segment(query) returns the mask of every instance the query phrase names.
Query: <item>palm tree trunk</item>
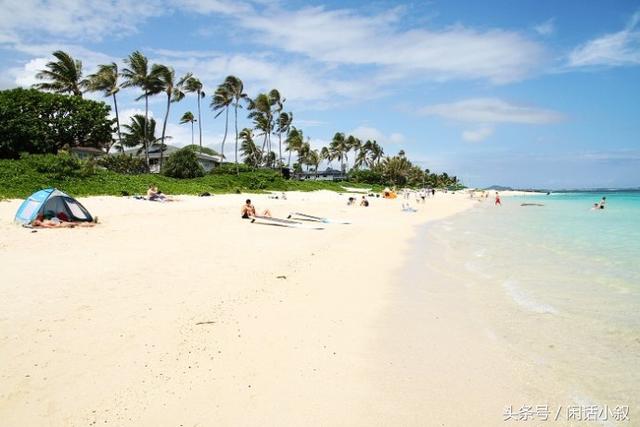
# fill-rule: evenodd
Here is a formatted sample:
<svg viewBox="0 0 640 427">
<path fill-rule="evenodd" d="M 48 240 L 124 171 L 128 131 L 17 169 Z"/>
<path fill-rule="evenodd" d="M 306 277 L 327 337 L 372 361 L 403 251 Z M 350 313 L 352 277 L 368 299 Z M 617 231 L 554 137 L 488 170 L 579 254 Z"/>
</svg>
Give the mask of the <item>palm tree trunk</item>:
<svg viewBox="0 0 640 427">
<path fill-rule="evenodd" d="M 199 133 L 199 137 L 200 153 L 202 153 L 202 135 L 201 116 L 200 97 L 200 90 L 197 91 L 198 103 L 197 101 L 198 109 L 198 115 Z"/>
<path fill-rule="evenodd" d="M 169 113 L 171 100 L 171 96 L 172 95 L 168 94 L 167 99 L 167 107 L 164 119 L 162 133 L 160 151 L 161 149 L 160 158 L 160 165 L 159 163 L 160 170 L 162 169 L 163 161 L 164 145 L 166 129 Z"/>
<path fill-rule="evenodd" d="M 191 120 L 192 136 L 192 146 L 194 143 L 194 122 L 195 121 Z"/>
<path fill-rule="evenodd" d="M 238 154 L 238 125 L 237 118 L 238 102 L 236 99 L 236 102 L 234 106 L 235 118 L 235 156 L 236 170 L 238 175 L 239 175 Z"/>
<path fill-rule="evenodd" d="M 279 154 L 278 161 L 278 165 L 279 167 L 282 161 L 282 146 L 281 135 L 281 131 L 278 132 L 279 146 Z"/>
<path fill-rule="evenodd" d="M 121 135 L 119 117 L 116 95 L 115 92 L 113 95 L 114 107 L 116 118 L 117 131 L 118 137 L 118 141 L 122 151 L 123 149 Z M 106 153 L 109 153 L 109 151 L 111 147 L 110 146 Z"/>
<path fill-rule="evenodd" d="M 148 135 L 148 93 L 145 89 L 145 114 L 144 137 L 145 158 L 147 169 L 148 171 L 150 168 L 149 152 Z"/>
<path fill-rule="evenodd" d="M 225 130 L 223 140 L 221 146 L 221 152 L 222 158 L 224 161 L 224 148 L 227 136 L 228 128 L 228 106 L 226 107 L 225 116 Z"/>
</svg>

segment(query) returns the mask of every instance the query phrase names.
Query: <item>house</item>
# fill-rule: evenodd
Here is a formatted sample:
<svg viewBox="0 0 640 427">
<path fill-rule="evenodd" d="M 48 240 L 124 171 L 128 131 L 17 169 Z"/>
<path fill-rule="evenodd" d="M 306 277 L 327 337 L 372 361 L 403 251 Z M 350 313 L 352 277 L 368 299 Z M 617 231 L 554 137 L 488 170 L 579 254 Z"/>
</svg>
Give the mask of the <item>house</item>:
<svg viewBox="0 0 640 427">
<path fill-rule="evenodd" d="M 207 173 L 222 163 L 222 156 L 211 155 L 194 151 L 199 162 Z M 149 157 L 150 173 L 160 173 L 160 166 L 161 148 L 160 144 L 155 144 L 149 148 Z M 181 149 L 180 147 L 173 146 L 165 144 L 164 147 L 163 159 L 166 160 L 172 154 Z M 137 148 L 133 149 L 125 150 L 123 154 L 129 154 L 143 158 L 145 155 L 144 150 Z"/>
<path fill-rule="evenodd" d="M 89 147 L 83 147 L 77 146 L 79 147 L 71 147 L 70 151 L 72 155 L 81 160 L 86 160 L 95 158 L 100 157 L 106 154 L 103 150 L 97 148 Z"/>
<path fill-rule="evenodd" d="M 335 181 L 346 180 L 347 176 L 345 172 L 329 168 L 328 168 L 323 171 L 308 171 L 294 172 L 292 178 L 300 180 L 322 180 Z"/>
</svg>

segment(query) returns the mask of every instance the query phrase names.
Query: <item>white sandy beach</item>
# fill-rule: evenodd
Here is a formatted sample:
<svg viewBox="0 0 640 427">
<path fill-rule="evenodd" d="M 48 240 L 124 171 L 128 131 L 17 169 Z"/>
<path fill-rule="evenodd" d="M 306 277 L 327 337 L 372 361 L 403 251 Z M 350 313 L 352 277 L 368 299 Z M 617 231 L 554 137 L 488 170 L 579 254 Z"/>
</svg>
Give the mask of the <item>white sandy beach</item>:
<svg viewBox="0 0 640 427">
<path fill-rule="evenodd" d="M 165 204 L 111 197 L 79 199 L 101 222 L 94 228 L 40 230 L 34 233 L 11 223 L 20 201 L 0 202 L 0 416 L 2 427 L 106 425 L 129 426 L 295 425 L 500 425 L 505 404 L 527 401 L 530 377 L 516 361 L 511 361 L 470 318 L 463 299 L 444 289 L 405 292 L 402 273 L 418 225 L 461 212 L 476 203 L 464 195 L 439 194 L 413 213 L 400 212 L 401 201 L 370 198 L 371 208 L 346 207 L 346 196 L 330 192 L 288 193 L 288 200 L 273 200 L 264 195 L 227 195 L 204 198 L 181 196 L 179 202 Z M 239 218 L 240 205 L 249 196 L 259 209 L 268 207 L 278 217 L 295 210 L 352 221 L 351 225 L 330 224 L 323 230 L 292 229 L 253 224 Z"/>
</svg>

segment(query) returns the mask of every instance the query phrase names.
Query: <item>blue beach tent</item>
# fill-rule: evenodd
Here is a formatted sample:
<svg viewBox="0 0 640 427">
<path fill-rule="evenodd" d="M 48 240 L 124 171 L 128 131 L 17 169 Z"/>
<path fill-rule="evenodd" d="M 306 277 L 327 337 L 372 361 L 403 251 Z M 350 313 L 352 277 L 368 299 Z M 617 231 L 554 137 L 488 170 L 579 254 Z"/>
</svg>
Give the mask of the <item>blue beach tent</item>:
<svg viewBox="0 0 640 427">
<path fill-rule="evenodd" d="M 38 215 L 42 215 L 46 218 L 58 217 L 70 221 L 80 221 L 91 222 L 93 219 L 89 212 L 74 198 L 55 188 L 49 188 L 35 192 L 24 201 L 19 208 L 15 217 L 15 221 L 22 224 L 29 224 L 35 220 Z"/>
</svg>

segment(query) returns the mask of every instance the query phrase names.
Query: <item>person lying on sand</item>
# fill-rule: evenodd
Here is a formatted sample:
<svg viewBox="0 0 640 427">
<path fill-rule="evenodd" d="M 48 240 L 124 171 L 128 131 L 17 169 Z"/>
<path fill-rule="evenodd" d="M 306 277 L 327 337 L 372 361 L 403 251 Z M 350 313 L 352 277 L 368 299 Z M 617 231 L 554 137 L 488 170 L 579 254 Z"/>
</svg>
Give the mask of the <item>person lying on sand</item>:
<svg viewBox="0 0 640 427">
<path fill-rule="evenodd" d="M 242 206 L 241 211 L 241 217 L 244 219 L 248 219 L 256 216 L 256 210 L 250 199 L 247 199 L 244 205 Z M 270 211 L 271 210 L 265 209 L 262 215 L 262 216 L 271 217 L 272 215 Z"/>
<path fill-rule="evenodd" d="M 35 220 L 30 225 L 35 228 L 64 228 L 87 227 L 93 227 L 95 224 L 95 222 L 78 222 L 64 221 L 57 217 L 52 217 L 51 219 L 47 219 L 42 215 L 38 215 Z"/>
</svg>

